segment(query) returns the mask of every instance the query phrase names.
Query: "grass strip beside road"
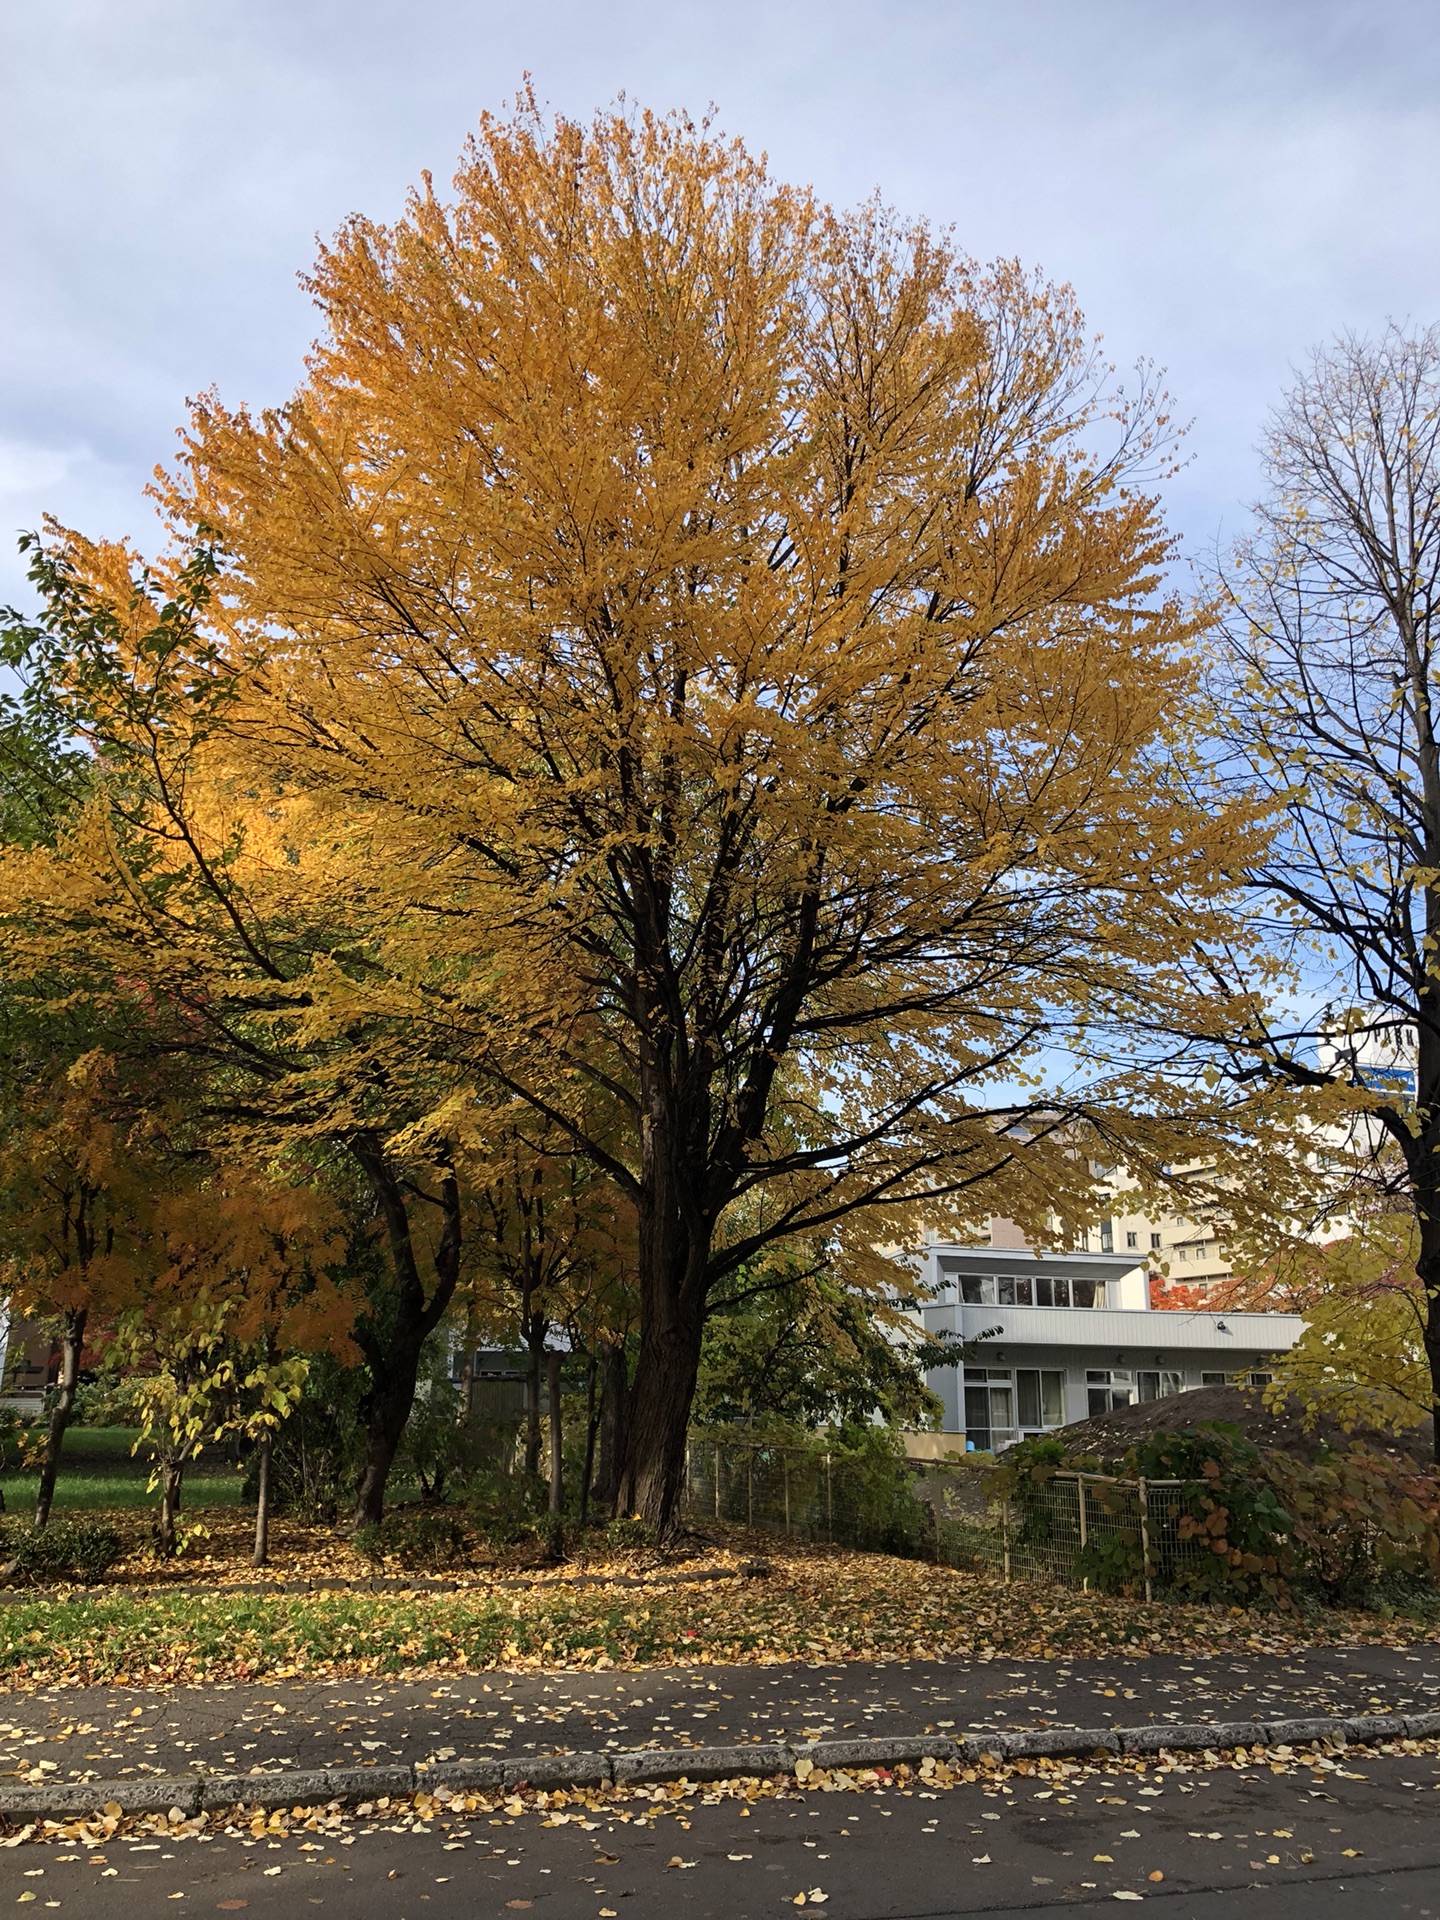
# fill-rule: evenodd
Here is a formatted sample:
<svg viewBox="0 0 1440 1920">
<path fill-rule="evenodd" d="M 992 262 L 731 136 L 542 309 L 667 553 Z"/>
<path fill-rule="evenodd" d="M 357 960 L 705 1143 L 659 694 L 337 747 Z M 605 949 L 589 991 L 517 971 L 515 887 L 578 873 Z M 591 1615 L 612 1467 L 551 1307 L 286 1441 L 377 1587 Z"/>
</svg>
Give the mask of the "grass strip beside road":
<svg viewBox="0 0 1440 1920">
<path fill-rule="evenodd" d="M 1194 1607 L 1151 1605 L 1033 1585 L 1005 1586 L 996 1578 L 866 1554 L 776 1556 L 769 1578 L 625 1590 L 544 1587 L 516 1594 L 478 1584 L 447 1592 L 262 1594 L 133 1592 L 75 1589 L 11 1602 L 0 1609 L 0 1686 L 19 1691 L 66 1684 L 161 1684 L 425 1672 L 963 1657 L 1103 1657 L 1121 1653 L 1285 1652 L 1317 1643 L 1407 1645 L 1434 1637 L 1433 1625 L 1360 1613 L 1323 1612 L 1307 1620 Z"/>
<path fill-rule="evenodd" d="M 64 1471 L 55 1487 L 54 1511 L 97 1513 L 119 1510 L 158 1510 L 158 1495 L 148 1488 L 148 1465 L 142 1462 L 137 1473 Z M 237 1473 L 231 1472 L 215 1475 L 198 1475 L 185 1482 L 183 1515 L 188 1519 L 194 1513 L 239 1507 L 243 1496 L 243 1480 Z M 0 1490 L 6 1516 L 24 1523 L 33 1511 L 39 1487 L 39 1475 L 0 1474 Z"/>
</svg>

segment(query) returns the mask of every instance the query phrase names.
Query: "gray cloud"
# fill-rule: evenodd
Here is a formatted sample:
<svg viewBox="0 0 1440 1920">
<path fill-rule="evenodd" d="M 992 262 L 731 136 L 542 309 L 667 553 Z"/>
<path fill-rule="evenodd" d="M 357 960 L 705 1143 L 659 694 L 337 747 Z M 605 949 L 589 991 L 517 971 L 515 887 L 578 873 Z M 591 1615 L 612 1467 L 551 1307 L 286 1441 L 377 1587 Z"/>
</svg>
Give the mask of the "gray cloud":
<svg viewBox="0 0 1440 1920">
<path fill-rule="evenodd" d="M 1255 488 L 1254 437 L 1292 362 L 1337 328 L 1440 313 L 1440 13 L 1426 0 L 1008 0 L 732 0 L 732 5 L 407 0 L 49 0 L 7 12 L 0 70 L 0 175 L 4 188 L 0 395 L 0 596 L 22 593 L 10 532 L 51 511 L 94 532 L 155 538 L 140 492 L 153 464 L 168 456 L 187 395 L 214 383 L 230 400 L 275 401 L 293 385 L 313 319 L 296 280 L 314 245 L 353 209 L 388 218 L 423 166 L 444 178 L 479 111 L 504 104 L 528 68 L 551 105 L 582 116 L 623 90 L 646 105 L 718 108 L 722 124 L 840 203 L 878 189 L 897 206 L 949 223 L 975 255 L 1015 254 L 1072 283 L 1117 361 L 1148 355 L 1166 365 L 1181 414 L 1195 416 L 1192 464 L 1170 490 L 1174 519 L 1189 542 L 1205 543 Z"/>
</svg>

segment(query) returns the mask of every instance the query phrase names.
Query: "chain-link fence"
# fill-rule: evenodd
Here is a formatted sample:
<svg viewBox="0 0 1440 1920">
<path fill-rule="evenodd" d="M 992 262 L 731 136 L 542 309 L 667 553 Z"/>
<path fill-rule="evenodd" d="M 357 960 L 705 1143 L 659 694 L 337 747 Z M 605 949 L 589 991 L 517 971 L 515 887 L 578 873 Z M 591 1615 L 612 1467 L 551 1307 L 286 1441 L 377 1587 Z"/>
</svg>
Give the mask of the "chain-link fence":
<svg viewBox="0 0 1440 1920">
<path fill-rule="evenodd" d="M 789 1536 L 875 1550 L 914 1553 L 934 1544 L 935 1522 L 925 1503 L 913 1495 L 902 1463 L 880 1461 L 873 1457 L 766 1444 L 733 1444 L 693 1441 L 688 1449 L 686 1503 L 689 1515 L 783 1532 Z"/>
<path fill-rule="evenodd" d="M 1047 1479 L 1028 1482 L 1022 1494 L 997 1503 L 1002 1563 L 1006 1577 L 1038 1578 L 1103 1590 L 1144 1589 L 1146 1596 L 1199 1585 L 1209 1541 L 1188 1517 L 1184 1481 L 1133 1479 L 1058 1471 Z"/>
<path fill-rule="evenodd" d="M 692 1520 L 727 1522 L 967 1568 L 988 1568 L 1002 1575 L 1112 1591 L 1144 1591 L 1147 1596 L 1186 1589 L 1200 1576 L 1209 1542 L 1187 1521 L 1185 1483 L 1062 1472 L 1026 1484 L 1020 1497 L 991 1498 L 981 1465 L 901 1461 L 885 1456 L 696 1438 L 687 1453 L 686 1509 Z"/>
</svg>

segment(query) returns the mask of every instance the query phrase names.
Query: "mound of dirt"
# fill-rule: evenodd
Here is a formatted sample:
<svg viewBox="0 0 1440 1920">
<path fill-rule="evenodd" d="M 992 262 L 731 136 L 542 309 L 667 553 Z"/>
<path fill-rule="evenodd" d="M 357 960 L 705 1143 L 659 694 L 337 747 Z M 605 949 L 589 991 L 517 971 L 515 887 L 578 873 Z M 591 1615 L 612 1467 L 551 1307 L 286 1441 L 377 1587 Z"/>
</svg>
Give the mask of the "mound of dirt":
<svg viewBox="0 0 1440 1920">
<path fill-rule="evenodd" d="M 1342 1449 L 1358 1441 L 1375 1451 L 1426 1468 L 1435 1466 L 1433 1421 L 1428 1417 L 1417 1427 L 1398 1437 L 1362 1427 L 1348 1435 L 1331 1420 L 1322 1419 L 1310 1430 L 1304 1425 L 1300 1404 L 1291 1399 L 1279 1413 L 1267 1409 L 1258 1390 L 1228 1387 L 1207 1387 L 1121 1409 L 1053 1431 L 1053 1437 L 1063 1440 L 1070 1452 L 1113 1457 L 1152 1433 L 1177 1431 L 1215 1421 L 1229 1423 L 1260 1448 L 1309 1460 L 1325 1447 Z"/>
</svg>

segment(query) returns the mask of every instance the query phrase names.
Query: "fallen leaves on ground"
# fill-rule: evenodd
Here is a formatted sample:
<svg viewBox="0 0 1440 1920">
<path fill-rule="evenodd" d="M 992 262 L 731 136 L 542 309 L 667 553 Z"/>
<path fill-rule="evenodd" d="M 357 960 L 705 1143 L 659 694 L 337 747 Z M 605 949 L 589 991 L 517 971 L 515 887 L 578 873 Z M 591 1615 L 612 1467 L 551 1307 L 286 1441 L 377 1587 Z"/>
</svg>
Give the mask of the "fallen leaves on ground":
<svg viewBox="0 0 1440 1920">
<path fill-rule="evenodd" d="M 827 1548 L 778 1548 L 767 1541 L 768 1578 L 685 1581 L 685 1567 L 652 1566 L 642 1588 L 552 1580 L 515 1590 L 477 1576 L 449 1591 L 241 1593 L 228 1586 L 197 1592 L 76 1589 L 15 1599 L 0 1610 L 0 1685 L 19 1690 L 70 1684 L 174 1685 L 333 1675 L 782 1662 L 963 1658 L 1078 1658 L 1150 1653 L 1287 1652 L 1307 1645 L 1409 1645 L 1429 1638 L 1434 1630 L 1418 1622 L 1333 1611 L 1307 1619 L 1135 1601 L 1034 1584 L 1005 1584 L 994 1575 Z M 704 1550 L 705 1565 L 755 1549 L 753 1535 Z"/>
</svg>

